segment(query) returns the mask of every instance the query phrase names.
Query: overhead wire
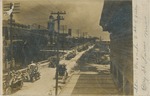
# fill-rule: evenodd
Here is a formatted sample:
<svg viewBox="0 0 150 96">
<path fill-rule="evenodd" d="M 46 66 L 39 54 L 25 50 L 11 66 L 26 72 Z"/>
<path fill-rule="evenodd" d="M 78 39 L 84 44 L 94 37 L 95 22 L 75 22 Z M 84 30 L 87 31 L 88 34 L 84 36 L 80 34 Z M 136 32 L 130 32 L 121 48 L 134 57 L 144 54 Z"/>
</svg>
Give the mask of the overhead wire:
<svg viewBox="0 0 150 96">
<path fill-rule="evenodd" d="M 30 6 L 32 6 L 32 4 L 34 4 L 37 3 L 37 5 L 39 5 L 42 6 L 45 10 L 48 10 L 49 12 L 52 12 L 52 10 L 46 7 L 48 7 L 43 5 L 43 4 L 40 3 L 40 2 L 36 2 L 34 0 L 30 1 L 29 5 L 30 4 Z M 30 31 L 26 31 L 27 33 L 31 33 L 35 35 L 43 36 L 43 37 L 46 37 L 46 36 L 44 36 L 37 33 L 31 32 Z M 52 9 L 61 10 L 57 6 L 56 7 L 53 5 L 49 7 L 52 8 Z M 36 11 L 35 10 L 31 11 L 32 9 L 30 10 L 31 11 L 31 14 L 34 14 L 38 12 Z M 40 14 L 42 15 L 42 14 L 45 14 L 45 12 L 44 11 L 40 11 L 41 13 Z M 48 0 L 49 3 L 54 4 L 52 1 Z M 45 21 L 42 22 L 42 21 L 40 22 L 38 21 L 36 23 L 38 22 L 38 23 L 44 23 Z M 35 17 L 32 17 L 33 19 L 37 19 L 36 15 Z M 28 1 L 25 1 L 25 2 L 28 2 Z M 47 16 L 47 18 L 50 16 Z M 21 5 L 21 4 L 20 5 Z M 48 4 L 47 5 L 48 5 Z M 23 11 L 22 11 L 23 12 Z M 49 13 L 50 14 L 50 13 Z M 41 16 L 42 17 L 42 16 Z M 44 17 L 43 17 L 44 18 Z M 34 22 L 35 23 L 35 22 Z M 46 23 L 47 23 L 47 22 Z"/>
<path fill-rule="evenodd" d="M 25 31 L 28 33 L 32 33 L 32 34 L 41 36 L 46 37 L 46 36 L 38 34 L 38 33 L 31 32 L 29 31 Z M 37 2 L 30 1 L 30 4 L 35 3 Z M 33 15 L 35 13 L 33 12 L 37 12 L 33 10 L 34 11 L 31 11 Z M 39 5 L 42 5 L 44 7 L 46 7 L 41 4 L 39 2 Z M 38 18 L 36 17 L 31 17 L 34 18 Z M 46 9 L 47 8 L 45 8 L 45 9 Z M 43 13 L 43 12 L 42 11 L 42 13 Z M 40 21 L 40 23 L 41 23 L 41 22 Z"/>
</svg>

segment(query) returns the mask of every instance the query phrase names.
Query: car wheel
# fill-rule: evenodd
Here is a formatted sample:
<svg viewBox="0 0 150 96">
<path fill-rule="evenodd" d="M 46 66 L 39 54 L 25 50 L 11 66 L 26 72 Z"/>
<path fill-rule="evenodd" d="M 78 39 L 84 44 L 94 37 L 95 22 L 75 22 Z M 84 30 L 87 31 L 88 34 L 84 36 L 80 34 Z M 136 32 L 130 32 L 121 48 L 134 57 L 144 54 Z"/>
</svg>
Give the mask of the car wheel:
<svg viewBox="0 0 150 96">
<path fill-rule="evenodd" d="M 38 81 L 40 79 L 40 75 L 38 75 L 37 78 Z"/>
<path fill-rule="evenodd" d="M 12 93 L 12 89 L 13 88 L 10 87 L 6 88 L 5 94 L 8 95 L 10 95 Z"/>
<path fill-rule="evenodd" d="M 31 81 L 34 82 L 36 80 L 35 77 L 32 77 Z"/>
<path fill-rule="evenodd" d="M 20 90 L 23 86 L 23 81 L 20 81 L 20 85 L 19 88 Z"/>
</svg>

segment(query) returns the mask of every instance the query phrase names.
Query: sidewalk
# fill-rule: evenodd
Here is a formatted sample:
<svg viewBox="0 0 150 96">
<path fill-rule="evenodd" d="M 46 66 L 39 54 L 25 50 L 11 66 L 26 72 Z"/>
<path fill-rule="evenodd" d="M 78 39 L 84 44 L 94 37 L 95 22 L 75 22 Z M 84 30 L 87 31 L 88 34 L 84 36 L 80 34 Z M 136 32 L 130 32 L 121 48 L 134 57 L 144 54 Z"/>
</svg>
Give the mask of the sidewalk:
<svg viewBox="0 0 150 96">
<path fill-rule="evenodd" d="M 73 75 L 69 81 L 59 94 L 59 96 L 71 96 L 73 90 L 76 85 L 77 82 L 80 75 Z"/>
<path fill-rule="evenodd" d="M 75 74 L 71 77 L 70 82 L 69 81 L 60 93 L 59 96 L 102 96 L 106 95 L 104 96 L 120 95 L 120 92 L 119 92 L 117 87 L 114 82 L 110 74 L 110 71 L 107 69 L 110 67 L 103 65 L 96 65 L 96 67 L 93 63 L 92 66 L 92 67 L 88 65 L 88 68 L 87 65 L 85 69 L 83 68 L 85 70 L 80 70 L 80 73 L 79 74 Z M 94 70 L 91 68 L 95 67 L 96 70 Z M 92 69 L 92 71 L 90 70 Z"/>
</svg>

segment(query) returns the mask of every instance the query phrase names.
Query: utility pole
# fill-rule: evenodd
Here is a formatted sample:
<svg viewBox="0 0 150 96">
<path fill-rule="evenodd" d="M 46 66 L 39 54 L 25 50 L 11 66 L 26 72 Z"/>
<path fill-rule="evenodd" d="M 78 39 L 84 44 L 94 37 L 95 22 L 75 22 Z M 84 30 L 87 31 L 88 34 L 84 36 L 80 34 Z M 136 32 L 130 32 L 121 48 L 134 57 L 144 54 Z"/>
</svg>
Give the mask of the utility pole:
<svg viewBox="0 0 150 96">
<path fill-rule="evenodd" d="M 83 46 L 85 42 L 84 41 L 84 37 L 85 33 L 84 35 L 85 32 L 83 32 Z"/>
<path fill-rule="evenodd" d="M 85 32 L 85 44 L 87 41 L 87 32 Z"/>
<path fill-rule="evenodd" d="M 59 12 L 51 12 L 52 15 L 57 15 L 57 20 L 56 18 L 58 26 L 57 40 L 57 57 L 56 70 L 56 83 L 55 96 L 57 96 L 58 90 L 58 71 L 59 59 L 60 59 L 59 56 L 59 40 L 60 26 L 60 21 L 65 19 L 63 18 L 64 17 L 59 15 L 64 15 L 67 13 L 65 12 L 61 12 L 57 11 Z"/>
<path fill-rule="evenodd" d="M 79 40 L 80 32 L 79 34 L 80 30 L 78 29 L 77 29 L 78 41 L 78 49 L 79 47 Z"/>
<path fill-rule="evenodd" d="M 80 30 L 78 28 L 77 31 L 77 35 L 79 39 L 80 34 Z"/>
<path fill-rule="evenodd" d="M 87 32 L 85 32 L 85 38 L 87 38 Z"/>
<path fill-rule="evenodd" d="M 21 10 L 17 8 L 21 7 L 20 6 L 20 3 L 7 3 L 9 4 L 4 4 L 4 9 L 3 7 L 5 14 L 10 16 L 9 24 L 10 38 L 10 59 L 11 63 L 10 66 L 10 70 L 14 69 L 13 68 L 13 39 L 12 26 L 13 22 L 12 24 L 13 20 L 13 14 L 16 13 L 21 13 L 19 11 Z"/>
<path fill-rule="evenodd" d="M 64 25 L 62 25 L 63 33 L 62 37 L 63 35 L 62 39 L 63 38 L 62 44 L 63 52 L 63 57 L 64 55 Z"/>
<path fill-rule="evenodd" d="M 64 53 L 64 46 L 65 34 L 64 35 L 66 28 L 67 30 L 67 25 L 62 25 L 63 35 L 62 39 L 63 38 L 62 44 L 63 52 Z M 62 55 L 64 56 L 64 54 Z"/>
</svg>

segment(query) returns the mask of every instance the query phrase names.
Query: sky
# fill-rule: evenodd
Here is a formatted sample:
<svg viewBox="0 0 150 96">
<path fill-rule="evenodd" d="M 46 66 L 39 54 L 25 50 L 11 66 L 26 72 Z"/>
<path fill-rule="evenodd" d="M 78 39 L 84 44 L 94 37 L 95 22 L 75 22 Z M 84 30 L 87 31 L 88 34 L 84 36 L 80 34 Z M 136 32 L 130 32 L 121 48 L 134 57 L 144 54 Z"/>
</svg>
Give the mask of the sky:
<svg viewBox="0 0 150 96">
<path fill-rule="evenodd" d="M 52 11 L 54 12 L 61 11 L 66 11 L 66 15 L 61 15 L 66 19 L 61 21 L 61 25 L 67 25 L 67 28 L 71 28 L 73 36 L 77 36 L 77 29 L 79 29 L 81 35 L 83 32 L 87 32 L 89 36 L 93 36 L 100 37 L 105 40 L 109 40 L 109 36 L 108 32 L 104 32 L 103 33 L 102 28 L 99 24 L 101 14 L 103 6 L 104 1 L 102 0 L 2 0 L 6 2 L 3 3 L 10 2 L 15 2 L 20 3 L 20 13 L 16 14 L 15 13 L 13 18 L 14 18 L 16 22 L 23 24 L 27 24 L 31 25 L 34 23 L 39 24 L 43 26 L 47 27 L 47 24 L 49 16 Z M 10 17 L 8 16 L 3 16 L 3 19 L 7 19 Z"/>
</svg>

